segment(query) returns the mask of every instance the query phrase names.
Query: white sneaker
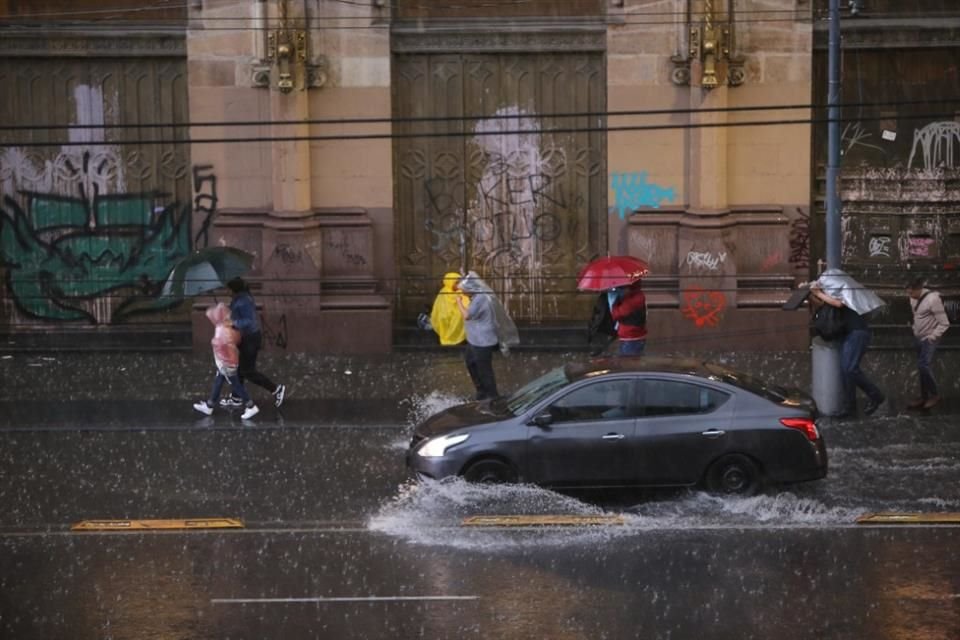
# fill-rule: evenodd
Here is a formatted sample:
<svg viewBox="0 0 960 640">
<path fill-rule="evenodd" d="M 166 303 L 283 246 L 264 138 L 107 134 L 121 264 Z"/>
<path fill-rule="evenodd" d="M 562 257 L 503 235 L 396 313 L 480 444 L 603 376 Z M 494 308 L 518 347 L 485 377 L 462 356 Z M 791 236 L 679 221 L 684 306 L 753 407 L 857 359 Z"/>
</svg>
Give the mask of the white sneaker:
<svg viewBox="0 0 960 640">
<path fill-rule="evenodd" d="M 247 406 L 241 416 L 241 420 L 246 420 L 251 418 L 259 413 L 259 408 L 254 404 Z"/>
<path fill-rule="evenodd" d="M 286 388 L 285 385 L 280 384 L 282 385 L 278 385 L 274 393 L 275 401 L 275 406 L 279 408 L 282 404 L 284 400 Z"/>
<path fill-rule="evenodd" d="M 210 416 L 213 412 L 214 408 L 205 401 L 201 401 L 193 404 L 193 408 L 197 411 L 204 414 Z"/>
</svg>

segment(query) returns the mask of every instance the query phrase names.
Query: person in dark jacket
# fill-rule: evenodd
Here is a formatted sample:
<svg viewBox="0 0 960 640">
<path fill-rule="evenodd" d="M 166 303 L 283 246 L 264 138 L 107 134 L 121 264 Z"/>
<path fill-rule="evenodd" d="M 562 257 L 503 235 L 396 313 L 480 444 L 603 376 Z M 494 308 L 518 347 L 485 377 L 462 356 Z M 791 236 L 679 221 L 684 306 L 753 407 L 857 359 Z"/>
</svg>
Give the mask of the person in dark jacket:
<svg viewBox="0 0 960 640">
<path fill-rule="evenodd" d="M 620 343 L 619 348 L 619 355 L 624 356 L 642 355 L 645 349 L 647 333 L 646 324 L 646 302 L 640 279 L 626 287 L 619 287 L 611 291 L 610 295 L 611 305 L 611 316 L 616 323 L 617 337 Z"/>
<path fill-rule="evenodd" d="M 285 385 L 276 384 L 265 375 L 257 370 L 256 363 L 258 354 L 262 346 L 262 335 L 256 308 L 256 304 L 247 284 L 243 279 L 238 277 L 228 281 L 227 286 L 232 295 L 230 308 L 233 325 L 240 333 L 238 376 L 242 384 L 246 379 L 273 394 L 275 406 L 280 407 L 284 400 L 286 389 Z M 242 400 L 231 395 L 221 401 L 221 406 L 242 406 Z"/>
<path fill-rule="evenodd" d="M 861 361 L 872 339 L 872 331 L 866 318 L 845 304 L 843 300 L 826 293 L 816 281 L 810 287 L 810 294 L 815 300 L 839 309 L 842 314 L 842 325 L 845 329 L 840 346 L 840 360 L 842 377 L 844 388 L 844 411 L 839 417 L 851 417 L 856 415 L 856 392 L 859 387 L 868 397 L 863 410 L 864 415 L 871 416 L 886 399 L 884 394 L 866 375 L 860 367 Z"/>
<path fill-rule="evenodd" d="M 591 356 L 597 356 L 603 353 L 616 338 L 617 333 L 611 313 L 607 292 L 603 291 L 597 296 L 587 328 L 587 342 Z M 600 339 L 598 344 L 593 344 L 598 335 Z"/>
</svg>

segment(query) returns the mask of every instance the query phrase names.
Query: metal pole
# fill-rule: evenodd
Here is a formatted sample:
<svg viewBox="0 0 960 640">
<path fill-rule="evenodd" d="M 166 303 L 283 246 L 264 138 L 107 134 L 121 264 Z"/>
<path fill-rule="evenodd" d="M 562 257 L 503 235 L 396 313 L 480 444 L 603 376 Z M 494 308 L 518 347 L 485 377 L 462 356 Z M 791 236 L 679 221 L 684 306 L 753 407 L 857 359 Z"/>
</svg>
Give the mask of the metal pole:
<svg viewBox="0 0 960 640">
<path fill-rule="evenodd" d="M 838 194 L 838 185 L 841 156 L 840 149 L 840 50 L 839 0 L 829 0 L 828 105 L 828 154 L 826 196 L 826 267 L 839 269 L 841 265 L 841 245 L 840 204 Z M 840 351 L 834 342 L 826 342 L 818 337 L 813 340 L 811 347 L 813 381 L 812 394 L 821 414 L 831 416 L 841 414 L 844 410 L 843 378 L 841 374 Z"/>
<path fill-rule="evenodd" d="M 827 268 L 841 268 L 841 235 L 840 202 L 838 192 L 838 185 L 841 159 L 840 104 L 841 85 L 840 74 L 841 41 L 839 0 L 829 0 L 828 83 L 828 158 L 826 178 L 826 223 L 825 227 Z"/>
</svg>

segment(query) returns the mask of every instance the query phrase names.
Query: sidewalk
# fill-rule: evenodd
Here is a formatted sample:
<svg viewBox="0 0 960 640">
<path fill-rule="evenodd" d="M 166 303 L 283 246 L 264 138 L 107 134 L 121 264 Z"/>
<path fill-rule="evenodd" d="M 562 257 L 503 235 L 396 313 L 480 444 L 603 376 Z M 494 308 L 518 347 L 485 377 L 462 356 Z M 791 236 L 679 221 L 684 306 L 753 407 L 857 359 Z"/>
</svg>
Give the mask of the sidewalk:
<svg viewBox="0 0 960 640">
<path fill-rule="evenodd" d="M 209 354 L 139 352 L 109 353 L 0 354 L 0 402 L 78 400 L 166 400 L 182 402 L 198 400 L 208 393 L 214 371 Z M 469 397 L 473 391 L 458 348 L 368 356 L 323 356 L 263 351 L 258 362 L 259 368 L 277 382 L 288 386 L 288 400 L 355 400 L 400 401 L 434 392 Z M 773 353 L 652 353 L 649 355 L 676 355 L 710 359 L 782 384 L 811 389 L 811 357 L 808 351 Z M 880 412 L 899 412 L 916 393 L 915 357 L 912 351 L 880 350 L 867 353 L 862 368 L 887 394 L 889 402 Z M 507 394 L 533 378 L 567 361 L 588 359 L 585 353 L 520 351 L 507 357 L 495 356 L 494 363 L 500 391 Z M 960 367 L 955 352 L 946 351 L 938 355 L 936 369 L 945 401 L 936 412 L 960 410 Z M 266 399 L 266 392 L 254 387 L 254 399 Z"/>
</svg>

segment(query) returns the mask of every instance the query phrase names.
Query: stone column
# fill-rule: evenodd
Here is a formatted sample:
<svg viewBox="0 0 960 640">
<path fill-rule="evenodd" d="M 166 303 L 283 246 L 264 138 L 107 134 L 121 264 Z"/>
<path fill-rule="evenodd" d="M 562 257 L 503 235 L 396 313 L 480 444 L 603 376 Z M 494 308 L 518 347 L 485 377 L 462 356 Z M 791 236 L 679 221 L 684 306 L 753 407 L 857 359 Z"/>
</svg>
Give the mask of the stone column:
<svg viewBox="0 0 960 640">
<path fill-rule="evenodd" d="M 694 112 L 691 116 L 691 125 L 716 125 L 690 129 L 687 151 L 688 164 L 687 179 L 688 206 L 678 229 L 678 273 L 680 280 L 680 312 L 699 329 L 720 328 L 728 312 L 736 306 L 737 286 L 733 227 L 735 223 L 730 213 L 728 195 L 727 128 L 728 114 L 724 110 L 702 113 Z M 723 84 L 711 90 L 693 86 L 690 90 L 690 109 L 722 109 L 728 106 L 728 86 Z"/>
</svg>

